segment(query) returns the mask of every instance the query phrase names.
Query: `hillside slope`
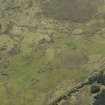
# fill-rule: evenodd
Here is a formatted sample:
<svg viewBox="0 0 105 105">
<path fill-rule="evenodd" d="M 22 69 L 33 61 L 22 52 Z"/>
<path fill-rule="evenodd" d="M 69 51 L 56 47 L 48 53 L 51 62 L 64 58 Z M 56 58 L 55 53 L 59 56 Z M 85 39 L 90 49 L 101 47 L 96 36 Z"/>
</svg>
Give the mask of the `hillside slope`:
<svg viewBox="0 0 105 105">
<path fill-rule="evenodd" d="M 65 93 L 68 89 L 85 80 L 89 75 L 97 70 L 98 71 L 104 69 L 105 65 L 105 1 L 103 0 L 58 0 L 0 0 L 0 97 L 0 101 L 1 105 L 48 105 L 49 101 L 54 99 L 52 97 L 56 98 Z M 88 88 L 89 87 L 84 87 L 77 95 L 78 103 L 72 102 L 76 100 L 72 97 L 71 103 L 67 102 L 61 105 L 80 105 L 87 105 L 92 104 L 94 100 Z"/>
</svg>

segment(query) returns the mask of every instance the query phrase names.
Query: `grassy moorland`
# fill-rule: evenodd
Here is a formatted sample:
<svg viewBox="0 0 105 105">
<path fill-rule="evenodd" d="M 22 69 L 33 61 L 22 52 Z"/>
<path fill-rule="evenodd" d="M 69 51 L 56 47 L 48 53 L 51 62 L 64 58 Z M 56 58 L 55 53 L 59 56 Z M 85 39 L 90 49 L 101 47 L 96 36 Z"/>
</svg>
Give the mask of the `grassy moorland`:
<svg viewBox="0 0 105 105">
<path fill-rule="evenodd" d="M 47 105 L 47 103 L 52 97 L 56 97 L 62 94 L 70 88 L 79 82 L 85 80 L 94 70 L 99 68 L 100 71 L 101 67 L 103 68 L 105 61 L 105 12 L 105 4 L 97 3 L 99 1 L 95 0 L 94 6 L 90 5 L 89 0 L 85 1 L 89 4 L 87 4 L 81 0 L 79 5 L 83 7 L 79 9 L 79 7 L 75 10 L 74 6 L 70 8 L 67 4 L 68 0 L 62 0 L 61 5 L 58 0 L 53 2 L 49 1 L 42 4 L 39 1 L 35 0 L 35 3 L 32 5 L 33 0 L 27 0 L 24 2 L 19 1 L 14 7 L 10 0 L 9 0 L 7 4 L 5 2 L 0 9 L 0 14 L 2 14 L 0 18 L 0 62 L 0 104 L 3 105 Z M 80 101 L 81 105 L 89 105 L 92 100 L 87 88 L 84 88 L 79 94 L 81 102 Z M 77 1 L 73 3 L 73 0 L 69 0 L 72 5 L 78 5 Z M 64 15 L 66 4 L 68 11 Z M 69 14 L 68 9 L 73 11 Z M 86 9 L 89 5 L 92 8 Z M 9 6 L 9 4 L 13 6 L 11 9 Z M 70 105 L 74 105 L 73 101 Z M 56 8 L 60 5 L 60 8 Z M 87 15 L 86 12 L 90 12 Z M 69 17 L 72 15 L 74 17 Z M 17 11 L 17 14 L 14 13 Z M 62 6 L 64 3 L 64 7 Z"/>
</svg>

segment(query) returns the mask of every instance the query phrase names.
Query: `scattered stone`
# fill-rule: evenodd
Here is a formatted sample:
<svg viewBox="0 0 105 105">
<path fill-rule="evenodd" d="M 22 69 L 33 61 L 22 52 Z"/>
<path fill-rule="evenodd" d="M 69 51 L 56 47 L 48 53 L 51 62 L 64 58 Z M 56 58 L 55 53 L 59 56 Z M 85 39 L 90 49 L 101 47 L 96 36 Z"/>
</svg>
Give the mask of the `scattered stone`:
<svg viewBox="0 0 105 105">
<path fill-rule="evenodd" d="M 94 101 L 93 105 L 105 105 L 105 89 L 103 90 L 98 94 L 94 97 L 95 99 L 95 103 Z"/>
<path fill-rule="evenodd" d="M 72 97 L 73 94 L 79 91 L 81 90 L 79 89 L 81 89 L 85 86 L 91 85 L 91 86 L 90 90 L 92 94 L 98 93 L 99 94 L 94 97 L 96 99 L 94 103 L 92 104 L 95 105 L 105 105 L 105 90 L 102 90 L 104 91 L 100 93 L 101 89 L 100 85 L 101 86 L 105 84 L 103 84 L 104 75 L 104 71 L 98 71 L 100 72 L 96 72 L 91 75 L 87 80 L 82 83 L 79 84 L 73 88 L 68 91 L 67 94 L 64 95 L 59 97 L 59 98 L 56 99 L 51 103 L 48 105 L 59 105 L 59 103 L 63 100 L 67 99 L 67 97 Z"/>
<path fill-rule="evenodd" d="M 66 100 L 64 100 L 59 104 L 57 105 L 70 105 L 70 102 Z"/>
<path fill-rule="evenodd" d="M 96 93 L 100 91 L 100 86 L 99 86 L 95 83 L 96 84 L 92 84 L 91 89 L 92 90 L 90 90 L 92 94 Z"/>
<path fill-rule="evenodd" d="M 95 73 L 95 74 L 90 76 L 88 79 L 89 83 L 91 84 L 95 82 L 99 83 L 100 84 L 105 85 L 105 76 L 104 71 L 99 71 L 101 72 Z"/>
<path fill-rule="evenodd" d="M 97 81 L 97 74 L 93 74 L 95 75 L 91 75 L 88 79 L 89 83 L 91 84 Z"/>
<path fill-rule="evenodd" d="M 104 71 L 100 71 L 98 75 L 97 76 L 97 82 L 103 85 L 105 85 L 105 76 Z"/>
</svg>

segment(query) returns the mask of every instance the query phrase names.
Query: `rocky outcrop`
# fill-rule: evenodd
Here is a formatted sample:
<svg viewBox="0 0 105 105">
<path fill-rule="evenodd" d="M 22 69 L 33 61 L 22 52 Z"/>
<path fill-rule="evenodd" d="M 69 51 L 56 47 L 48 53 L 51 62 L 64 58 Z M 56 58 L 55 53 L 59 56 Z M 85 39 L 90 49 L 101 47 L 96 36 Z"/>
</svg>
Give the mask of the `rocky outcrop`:
<svg viewBox="0 0 105 105">
<path fill-rule="evenodd" d="M 101 91 L 101 92 L 94 96 L 95 100 L 93 104 L 94 105 L 105 105 L 105 89 Z"/>
<path fill-rule="evenodd" d="M 102 70 L 103 71 L 96 72 L 89 76 L 84 82 L 80 83 L 76 86 L 71 89 L 65 94 L 61 96 L 52 102 L 48 104 L 51 105 L 57 105 L 63 100 L 67 100 L 69 96 L 70 98 L 72 95 L 73 94 L 79 91 L 81 90 L 79 89 L 81 89 L 85 86 L 91 86 L 90 92 L 92 93 L 90 94 L 94 94 L 100 92 L 101 92 L 99 95 L 96 95 L 95 99 L 96 99 L 96 100 L 93 105 L 99 105 L 101 104 L 97 104 L 97 98 L 96 97 L 100 96 L 100 94 L 103 94 L 101 91 L 100 87 L 102 86 L 100 85 L 104 85 L 105 79 L 104 71 Z M 99 98 L 98 100 L 100 100 Z M 102 105 L 104 105 L 103 103 Z"/>
</svg>

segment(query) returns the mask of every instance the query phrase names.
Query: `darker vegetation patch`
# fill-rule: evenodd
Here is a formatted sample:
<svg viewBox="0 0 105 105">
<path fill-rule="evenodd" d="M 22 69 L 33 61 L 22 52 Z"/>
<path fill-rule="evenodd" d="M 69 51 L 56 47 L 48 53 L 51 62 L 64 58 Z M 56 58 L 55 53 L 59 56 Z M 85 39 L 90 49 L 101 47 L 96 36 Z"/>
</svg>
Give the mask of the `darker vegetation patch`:
<svg viewBox="0 0 105 105">
<path fill-rule="evenodd" d="M 44 16 L 54 19 L 63 21 L 78 22 L 85 22 L 89 20 L 94 16 L 97 11 L 96 6 L 97 0 L 94 0 L 94 2 L 91 0 L 50 0 L 46 2 L 45 2 L 42 7 L 42 9 Z"/>
<path fill-rule="evenodd" d="M 77 68 L 82 67 L 80 66 L 86 64 L 89 60 L 89 59 L 88 55 L 81 51 L 77 50 L 75 50 L 75 53 L 72 49 L 71 51 L 65 49 L 65 51 L 63 51 L 59 54 L 57 55 L 55 59 L 57 59 L 54 61 L 54 65 L 55 63 L 56 67 L 61 68 L 72 69 L 70 68 L 74 69 L 72 68 Z"/>
</svg>

